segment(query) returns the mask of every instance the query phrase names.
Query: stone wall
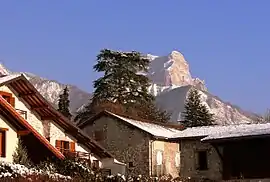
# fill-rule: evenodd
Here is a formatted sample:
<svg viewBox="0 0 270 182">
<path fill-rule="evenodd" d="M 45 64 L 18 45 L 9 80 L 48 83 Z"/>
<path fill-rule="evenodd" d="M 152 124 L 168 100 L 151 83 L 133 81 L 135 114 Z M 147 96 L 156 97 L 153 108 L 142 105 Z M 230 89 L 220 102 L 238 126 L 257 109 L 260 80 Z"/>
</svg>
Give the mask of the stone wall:
<svg viewBox="0 0 270 182">
<path fill-rule="evenodd" d="M 95 139 L 106 149 L 114 155 L 117 160 L 126 164 L 127 164 L 127 173 L 135 175 L 149 175 L 150 170 L 149 165 L 149 135 L 142 131 L 136 128 L 130 127 L 118 120 L 103 116 L 97 120 L 91 125 L 87 125 L 83 130 L 91 137 Z M 95 135 L 95 130 L 102 134 L 102 138 L 97 139 Z"/>
<path fill-rule="evenodd" d="M 199 178 L 203 177 L 208 178 L 214 180 L 221 180 L 222 178 L 222 163 L 216 151 L 211 145 L 206 143 L 201 143 L 198 138 L 198 140 L 187 140 L 183 139 L 185 140 L 181 140 L 181 152 L 180 159 L 181 163 L 180 172 L 180 176 L 185 177 L 190 177 Z M 207 169 L 205 170 L 200 170 L 198 169 L 199 161 L 198 152 L 201 151 L 206 151 L 207 153 Z"/>
<path fill-rule="evenodd" d="M 174 178 L 179 176 L 180 165 L 180 161 L 179 144 L 177 143 L 172 143 L 164 141 L 153 141 L 152 144 L 152 175 L 154 176 L 158 176 L 166 174 L 171 174 Z"/>
</svg>

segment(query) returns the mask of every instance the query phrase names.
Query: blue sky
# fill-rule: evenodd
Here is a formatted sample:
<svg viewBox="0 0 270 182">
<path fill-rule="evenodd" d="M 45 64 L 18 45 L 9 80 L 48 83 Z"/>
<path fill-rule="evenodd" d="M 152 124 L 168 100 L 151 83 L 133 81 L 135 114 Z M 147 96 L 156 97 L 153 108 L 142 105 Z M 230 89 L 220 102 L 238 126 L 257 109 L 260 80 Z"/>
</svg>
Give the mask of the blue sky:
<svg viewBox="0 0 270 182">
<path fill-rule="evenodd" d="M 270 25 L 269 21 L 270 13 L 270 1 L 266 0 L 255 1 L 247 0 L 229 0 L 225 1 L 211 0 L 172 0 L 168 1 L 158 0 L 142 0 L 132 1 L 118 0 L 114 1 L 108 0 L 74 0 L 44 1 L 30 0 L 26 1 L 14 0 L 0 1 L 0 60 L 10 69 L 14 71 L 25 71 L 62 82 L 74 84 L 87 91 L 92 91 L 92 81 L 101 76 L 93 72 L 92 67 L 95 62 L 95 57 L 101 49 L 106 48 L 127 51 L 132 50 L 159 55 L 165 55 L 174 50 L 178 50 L 184 54 L 190 65 L 192 76 L 204 79 L 210 92 L 245 109 L 258 112 L 263 112 L 270 107 L 270 86 L 269 82 L 270 74 L 269 70 L 270 66 L 269 56 L 270 42 Z"/>
</svg>

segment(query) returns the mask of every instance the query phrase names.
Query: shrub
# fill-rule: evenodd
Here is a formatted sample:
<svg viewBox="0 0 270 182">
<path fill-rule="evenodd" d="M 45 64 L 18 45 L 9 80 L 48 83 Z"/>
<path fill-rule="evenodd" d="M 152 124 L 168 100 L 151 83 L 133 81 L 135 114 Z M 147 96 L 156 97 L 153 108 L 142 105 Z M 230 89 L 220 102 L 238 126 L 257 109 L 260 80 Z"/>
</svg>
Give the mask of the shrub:
<svg viewBox="0 0 270 182">
<path fill-rule="evenodd" d="M 28 153 L 26 148 L 23 144 L 22 140 L 19 138 L 16 149 L 15 150 L 15 151 L 12 156 L 13 157 L 13 161 L 14 163 L 23 165 L 29 167 L 33 164 L 32 163 L 28 156 Z"/>
</svg>

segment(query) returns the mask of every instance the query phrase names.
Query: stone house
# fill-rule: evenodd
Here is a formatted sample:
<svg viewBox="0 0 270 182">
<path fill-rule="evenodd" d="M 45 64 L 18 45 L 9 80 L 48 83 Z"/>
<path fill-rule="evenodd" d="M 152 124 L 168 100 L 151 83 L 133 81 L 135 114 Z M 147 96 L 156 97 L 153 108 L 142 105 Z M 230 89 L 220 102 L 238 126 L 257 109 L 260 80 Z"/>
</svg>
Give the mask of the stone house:
<svg viewBox="0 0 270 182">
<path fill-rule="evenodd" d="M 240 125 L 214 126 L 197 127 L 188 128 L 179 132 L 171 137 L 178 141 L 180 145 L 180 176 L 184 177 L 203 178 L 201 177 L 219 181 L 243 178 L 248 179 L 255 179 L 270 178 L 270 173 L 269 175 L 270 168 L 269 164 L 270 160 L 270 148 L 269 144 L 270 140 L 270 124 L 244 124 Z"/>
<path fill-rule="evenodd" d="M 180 161 L 179 144 L 168 139 L 179 130 L 172 127 L 160 124 L 141 121 L 126 118 L 107 111 L 103 111 L 89 120 L 82 123 L 79 126 L 82 130 L 97 141 L 110 152 L 120 161 L 127 164 L 127 173 L 133 175 L 143 175 L 158 176 L 166 174 L 170 174 L 174 177 L 177 177 L 179 173 Z"/>
<path fill-rule="evenodd" d="M 9 75 L 0 77 L 0 92 L 1 104 L 5 105 L 8 103 L 9 108 L 14 115 L 21 121 L 32 129 L 24 128 L 23 132 L 19 131 L 15 128 L 13 130 L 13 135 L 11 128 L 0 141 L 2 145 L 6 147 L 6 157 L 0 157 L 0 160 L 12 161 L 11 155 L 15 149 L 17 138 L 16 132 L 20 134 L 20 137 L 27 138 L 34 134 L 40 138 L 46 144 L 54 151 L 57 149 L 58 153 L 54 153 L 59 157 L 63 157 L 67 156 L 83 158 L 91 163 L 94 167 L 108 169 L 112 173 L 125 173 L 125 164 L 121 163 L 114 159 L 111 153 L 106 150 L 95 141 L 86 135 L 76 126 L 54 108 L 51 104 L 46 101 L 24 75 L 12 74 L 14 75 Z M 7 118 L 1 111 L 0 115 L 3 123 L 8 123 L 12 121 L 12 119 L 2 119 L 3 118 Z M 37 147 L 35 153 L 29 153 L 34 155 L 42 151 Z M 7 114 L 9 118 L 11 114 Z M 32 147 L 35 147 L 34 142 Z"/>
</svg>

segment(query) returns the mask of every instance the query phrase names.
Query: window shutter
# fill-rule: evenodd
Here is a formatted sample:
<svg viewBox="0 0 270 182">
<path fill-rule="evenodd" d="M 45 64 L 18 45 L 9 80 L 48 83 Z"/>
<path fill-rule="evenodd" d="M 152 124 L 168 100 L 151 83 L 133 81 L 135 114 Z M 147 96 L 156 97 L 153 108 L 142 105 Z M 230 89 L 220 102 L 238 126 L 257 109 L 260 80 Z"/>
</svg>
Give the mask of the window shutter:
<svg viewBox="0 0 270 182">
<path fill-rule="evenodd" d="M 12 97 L 11 96 L 10 101 L 11 106 L 15 107 L 15 99 L 16 98 Z"/>
<path fill-rule="evenodd" d="M 61 149 L 61 141 L 60 140 L 56 140 L 56 144 L 55 145 L 57 149 Z"/>
<path fill-rule="evenodd" d="M 1 155 L 2 157 L 6 157 L 6 131 L 3 131 L 2 134 L 2 154 Z"/>
<path fill-rule="evenodd" d="M 70 150 L 71 152 L 75 152 L 75 142 L 70 142 Z"/>
<path fill-rule="evenodd" d="M 0 154 L 1 158 L 2 156 L 3 147 L 2 149 L 3 140 L 3 134 L 4 133 L 0 132 Z"/>
</svg>

